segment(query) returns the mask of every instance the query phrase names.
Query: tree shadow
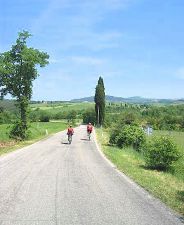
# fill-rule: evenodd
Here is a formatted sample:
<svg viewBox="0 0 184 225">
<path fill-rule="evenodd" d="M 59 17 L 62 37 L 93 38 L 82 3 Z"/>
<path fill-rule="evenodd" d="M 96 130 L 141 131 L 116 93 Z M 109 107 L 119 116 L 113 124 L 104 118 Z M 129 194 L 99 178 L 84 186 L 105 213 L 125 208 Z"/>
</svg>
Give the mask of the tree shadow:
<svg viewBox="0 0 184 225">
<path fill-rule="evenodd" d="M 147 170 L 151 170 L 151 168 L 147 167 L 149 166 L 143 165 L 139 165 L 140 168 Z"/>
<path fill-rule="evenodd" d="M 183 203 L 184 201 L 184 191 L 179 191 L 178 190 L 177 195 L 180 201 L 181 200 Z"/>
<path fill-rule="evenodd" d="M 104 146 L 115 147 L 115 145 L 108 143 L 105 143 L 103 144 Z"/>
<path fill-rule="evenodd" d="M 147 170 L 149 170 L 161 172 L 169 173 L 169 169 L 163 168 L 162 167 L 158 168 L 153 167 L 145 165 L 141 164 L 143 165 L 139 165 L 140 168 Z"/>
</svg>

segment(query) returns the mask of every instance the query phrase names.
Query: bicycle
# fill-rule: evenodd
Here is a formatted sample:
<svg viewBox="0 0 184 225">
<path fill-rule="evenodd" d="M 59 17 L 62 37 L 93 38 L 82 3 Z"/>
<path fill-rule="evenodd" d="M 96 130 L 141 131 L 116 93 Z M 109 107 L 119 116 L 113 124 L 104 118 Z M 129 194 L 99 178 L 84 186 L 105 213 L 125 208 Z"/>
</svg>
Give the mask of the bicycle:
<svg viewBox="0 0 184 225">
<path fill-rule="evenodd" d="M 89 142 L 91 139 L 91 132 L 87 132 Z"/>
<path fill-rule="evenodd" d="M 72 134 L 68 134 L 68 143 L 71 144 L 72 140 Z"/>
</svg>

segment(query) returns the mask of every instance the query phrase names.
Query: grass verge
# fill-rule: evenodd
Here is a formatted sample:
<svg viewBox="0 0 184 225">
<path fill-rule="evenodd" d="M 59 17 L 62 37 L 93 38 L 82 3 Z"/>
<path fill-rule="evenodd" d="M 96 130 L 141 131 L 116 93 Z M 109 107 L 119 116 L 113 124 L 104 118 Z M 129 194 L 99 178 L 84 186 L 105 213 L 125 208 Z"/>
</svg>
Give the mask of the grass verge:
<svg viewBox="0 0 184 225">
<path fill-rule="evenodd" d="M 0 125 L 0 134 L 1 132 L 0 141 L 0 155 L 13 151 L 17 149 L 31 144 L 37 141 L 47 137 L 52 134 L 66 129 L 68 124 L 66 122 L 62 121 L 63 122 L 39 122 L 31 123 L 31 125 L 29 129 L 30 133 L 28 140 L 22 141 L 21 142 L 19 141 L 17 142 L 10 139 L 8 135 L 10 128 L 11 130 L 11 125 L 4 125 L 6 124 Z"/>
<path fill-rule="evenodd" d="M 143 158 L 141 154 L 130 148 L 121 149 L 114 147 L 108 145 L 108 132 L 103 131 L 103 135 L 101 129 L 96 129 L 97 137 L 99 143 L 100 143 L 102 151 L 103 151 L 107 158 L 111 160 L 117 167 L 121 171 L 131 178 L 137 183 L 153 195 L 158 198 L 168 206 L 178 213 L 182 214 L 184 217 L 184 181 L 178 177 L 168 172 L 163 172 L 155 170 L 149 170 L 145 168 L 145 163 Z"/>
</svg>

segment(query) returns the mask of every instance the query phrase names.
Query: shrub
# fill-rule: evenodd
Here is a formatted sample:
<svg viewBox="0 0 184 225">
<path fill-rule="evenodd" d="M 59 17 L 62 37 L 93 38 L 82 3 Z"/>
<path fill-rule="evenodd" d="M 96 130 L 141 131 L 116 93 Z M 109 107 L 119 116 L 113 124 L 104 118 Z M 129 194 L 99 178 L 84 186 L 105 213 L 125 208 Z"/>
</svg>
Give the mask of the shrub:
<svg viewBox="0 0 184 225">
<path fill-rule="evenodd" d="M 30 112 L 29 117 L 29 118 L 31 122 L 35 122 L 39 121 L 39 119 L 41 111 L 37 108 L 36 110 Z"/>
<path fill-rule="evenodd" d="M 132 146 L 137 150 L 139 150 L 141 146 L 145 143 L 146 139 L 145 135 L 143 131 L 140 127 L 133 125 L 125 125 L 120 129 L 118 130 L 117 128 L 112 131 L 114 132 L 111 133 L 109 142 L 116 145 L 121 148 L 123 147 Z"/>
<path fill-rule="evenodd" d="M 172 139 L 167 136 L 161 136 L 159 137 L 154 137 L 153 139 L 149 140 L 145 146 L 143 151 L 145 159 L 146 164 L 149 168 L 161 170 L 165 170 L 169 168 L 173 162 L 179 159 L 179 153 L 176 145 L 172 140 Z"/>
<path fill-rule="evenodd" d="M 19 120 L 15 122 L 10 132 L 9 137 L 17 140 L 22 140 L 28 138 L 28 137 L 30 133 L 27 129 L 28 127 L 29 126 L 25 126 L 22 122 L 23 121 Z"/>
<path fill-rule="evenodd" d="M 137 123 L 137 119 L 138 119 L 136 114 L 130 111 L 131 112 L 126 112 L 121 114 L 120 117 L 120 122 L 121 124 L 130 125 L 136 125 Z"/>
<path fill-rule="evenodd" d="M 46 114 L 41 114 L 40 117 L 40 122 L 49 122 L 50 120 L 50 116 Z"/>
<path fill-rule="evenodd" d="M 111 131 L 109 141 L 110 144 L 117 144 L 117 138 L 120 132 L 121 131 L 117 128 L 113 128 Z"/>
</svg>

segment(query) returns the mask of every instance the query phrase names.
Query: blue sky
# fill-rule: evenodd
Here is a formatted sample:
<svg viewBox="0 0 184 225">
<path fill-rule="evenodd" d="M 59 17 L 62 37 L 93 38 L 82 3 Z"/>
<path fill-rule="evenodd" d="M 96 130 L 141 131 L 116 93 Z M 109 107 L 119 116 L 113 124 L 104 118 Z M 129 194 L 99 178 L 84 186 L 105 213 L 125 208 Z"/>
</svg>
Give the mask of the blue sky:
<svg viewBox="0 0 184 225">
<path fill-rule="evenodd" d="M 34 81 L 33 90 L 33 100 L 67 100 L 94 95 L 95 89 L 99 76 L 103 76 L 106 94 L 116 96 L 124 97 L 139 96 L 151 98 L 184 98 L 184 0 L 85 0 L 0 0 L 0 52 L 8 51 L 16 39 L 19 31 L 27 30 L 33 35 L 28 42 L 28 46 L 33 47 L 46 52 L 50 55 L 50 64 L 43 69 L 39 69 L 40 76 Z"/>
</svg>

